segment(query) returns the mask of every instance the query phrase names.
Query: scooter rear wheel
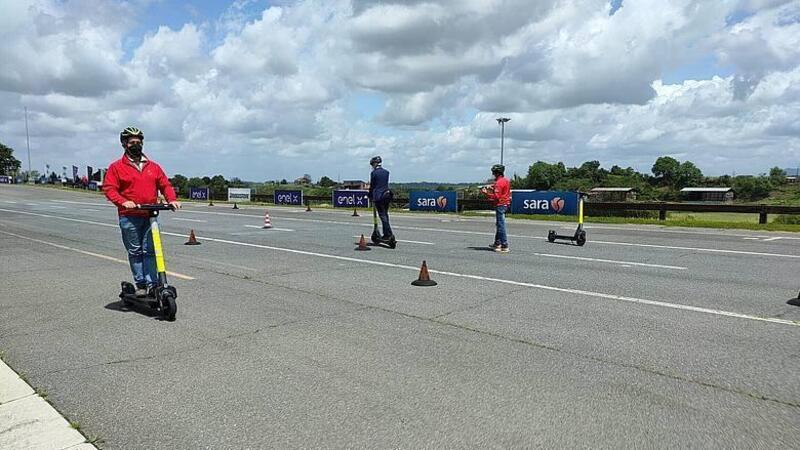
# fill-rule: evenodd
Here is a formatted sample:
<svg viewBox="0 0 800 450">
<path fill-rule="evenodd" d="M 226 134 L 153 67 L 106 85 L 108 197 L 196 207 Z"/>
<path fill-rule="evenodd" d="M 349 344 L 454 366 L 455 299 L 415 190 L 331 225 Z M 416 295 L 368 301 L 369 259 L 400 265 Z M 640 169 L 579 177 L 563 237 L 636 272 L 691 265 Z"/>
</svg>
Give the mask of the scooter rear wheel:
<svg viewBox="0 0 800 450">
<path fill-rule="evenodd" d="M 586 235 L 585 231 L 582 231 L 578 234 L 576 242 L 578 246 L 582 246 L 585 244 L 586 240 Z"/>
</svg>

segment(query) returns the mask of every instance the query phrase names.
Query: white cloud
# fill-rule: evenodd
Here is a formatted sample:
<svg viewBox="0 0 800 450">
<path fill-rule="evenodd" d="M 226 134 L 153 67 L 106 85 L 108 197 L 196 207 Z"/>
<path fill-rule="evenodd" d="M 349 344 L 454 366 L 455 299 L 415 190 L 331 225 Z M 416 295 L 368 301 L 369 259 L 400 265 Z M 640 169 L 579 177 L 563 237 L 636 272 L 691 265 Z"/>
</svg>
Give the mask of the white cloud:
<svg viewBox="0 0 800 450">
<path fill-rule="evenodd" d="M 156 23 L 138 40 L 128 34 L 139 24 L 129 8 L 147 8 L 147 3 L 76 0 L 0 1 L 0 60 L 5 61 L 0 80 L 0 140 L 19 149 L 24 141 L 23 105 L 29 108 L 34 159 L 61 165 L 106 163 L 118 154 L 117 130 L 131 123 L 145 128 L 147 149 L 171 171 L 192 175 L 222 173 L 247 179 L 290 178 L 306 173 L 364 179 L 368 158 L 381 153 L 397 179 L 481 180 L 499 155 L 498 113 L 513 118 L 507 127 L 506 160 L 513 171 L 522 172 L 537 158 L 574 164 L 589 159 L 647 170 L 657 156 L 670 153 L 697 162 L 707 173 L 761 171 L 774 165 L 793 165 L 800 156 L 800 18 L 800 7 L 792 1 L 744 0 L 733 2 L 630 0 L 611 16 L 608 2 L 597 0 L 445 0 L 441 1 L 311 0 L 270 7 L 254 17 L 244 12 L 254 4 L 247 0 L 234 2 L 220 18 L 199 18 L 175 28 Z M 728 72 L 716 77 L 663 85 L 662 74 L 711 55 Z M 385 101 L 378 111 L 358 112 L 364 92 Z M 129 42 L 138 43 L 127 55 L 121 48 Z M 739 13 L 743 18 L 731 26 L 729 19 Z"/>
</svg>

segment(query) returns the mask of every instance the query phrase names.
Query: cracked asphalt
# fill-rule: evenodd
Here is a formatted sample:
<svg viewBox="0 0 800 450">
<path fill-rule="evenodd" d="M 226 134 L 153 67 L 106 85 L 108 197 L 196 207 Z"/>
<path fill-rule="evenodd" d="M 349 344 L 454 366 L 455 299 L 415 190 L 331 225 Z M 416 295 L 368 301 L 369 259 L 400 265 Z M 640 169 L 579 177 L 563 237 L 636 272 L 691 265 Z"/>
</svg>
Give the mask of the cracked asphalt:
<svg viewBox="0 0 800 450">
<path fill-rule="evenodd" d="M 401 241 L 397 250 L 354 251 L 356 236 L 371 231 L 371 216 L 350 217 L 351 211 L 270 208 L 273 225 L 289 231 L 262 230 L 264 208 L 192 205 L 161 218 L 168 270 L 194 279 L 170 278 L 179 291 L 177 322 L 166 322 L 118 303 L 119 281 L 130 278 L 114 211 L 100 196 L 40 188 L 0 185 L 0 355 L 88 436 L 100 436 L 104 448 L 434 448 L 603 447 L 626 448 L 800 448 L 800 307 L 787 303 L 800 290 L 800 237 L 794 234 L 613 225 L 588 227 L 589 242 L 582 248 L 545 242 L 549 227 L 568 233 L 569 224 L 510 220 L 512 254 L 500 255 L 482 249 L 494 236 L 490 218 L 395 214 L 392 223 Z M 428 289 L 410 286 L 423 259 L 440 285 Z M 190 228 L 195 230 L 203 245 L 183 246 Z"/>
</svg>

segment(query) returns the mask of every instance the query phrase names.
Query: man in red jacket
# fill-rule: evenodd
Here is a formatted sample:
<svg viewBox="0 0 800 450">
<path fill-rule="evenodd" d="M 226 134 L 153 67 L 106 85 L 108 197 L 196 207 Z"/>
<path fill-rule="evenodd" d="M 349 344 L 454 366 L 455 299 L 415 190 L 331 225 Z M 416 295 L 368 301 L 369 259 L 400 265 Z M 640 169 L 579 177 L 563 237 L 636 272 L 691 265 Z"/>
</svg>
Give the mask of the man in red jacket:
<svg viewBox="0 0 800 450">
<path fill-rule="evenodd" d="M 120 134 L 120 141 L 125 151 L 123 156 L 109 166 L 102 186 L 107 199 L 117 206 L 123 243 L 127 251 L 136 289 L 136 296 L 145 297 L 157 281 L 156 265 L 148 212 L 137 209 L 139 204 L 151 204 L 157 202 L 159 192 L 163 194 L 167 201 L 177 209 L 180 205 L 175 192 L 162 168 L 157 164 L 149 160 L 142 152 L 144 135 L 142 131 L 135 127 L 127 127 Z"/>
<path fill-rule="evenodd" d="M 511 203 L 510 181 L 504 177 L 505 167 L 499 163 L 491 167 L 492 174 L 495 178 L 495 182 L 492 188 L 485 188 L 481 190 L 492 202 L 495 207 L 496 213 L 496 230 L 495 241 L 490 247 L 498 252 L 507 253 L 510 251 L 506 232 L 505 215 Z"/>
</svg>

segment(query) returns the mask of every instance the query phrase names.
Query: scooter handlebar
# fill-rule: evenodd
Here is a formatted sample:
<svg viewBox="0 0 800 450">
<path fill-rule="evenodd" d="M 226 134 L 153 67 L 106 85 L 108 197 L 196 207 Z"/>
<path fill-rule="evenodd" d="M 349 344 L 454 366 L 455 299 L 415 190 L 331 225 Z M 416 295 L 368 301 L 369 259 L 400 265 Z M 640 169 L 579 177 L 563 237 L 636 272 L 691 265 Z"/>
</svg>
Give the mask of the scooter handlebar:
<svg viewBox="0 0 800 450">
<path fill-rule="evenodd" d="M 158 211 L 175 210 L 174 206 L 170 204 L 141 204 L 137 205 L 137 209 L 151 211 Z"/>
</svg>

